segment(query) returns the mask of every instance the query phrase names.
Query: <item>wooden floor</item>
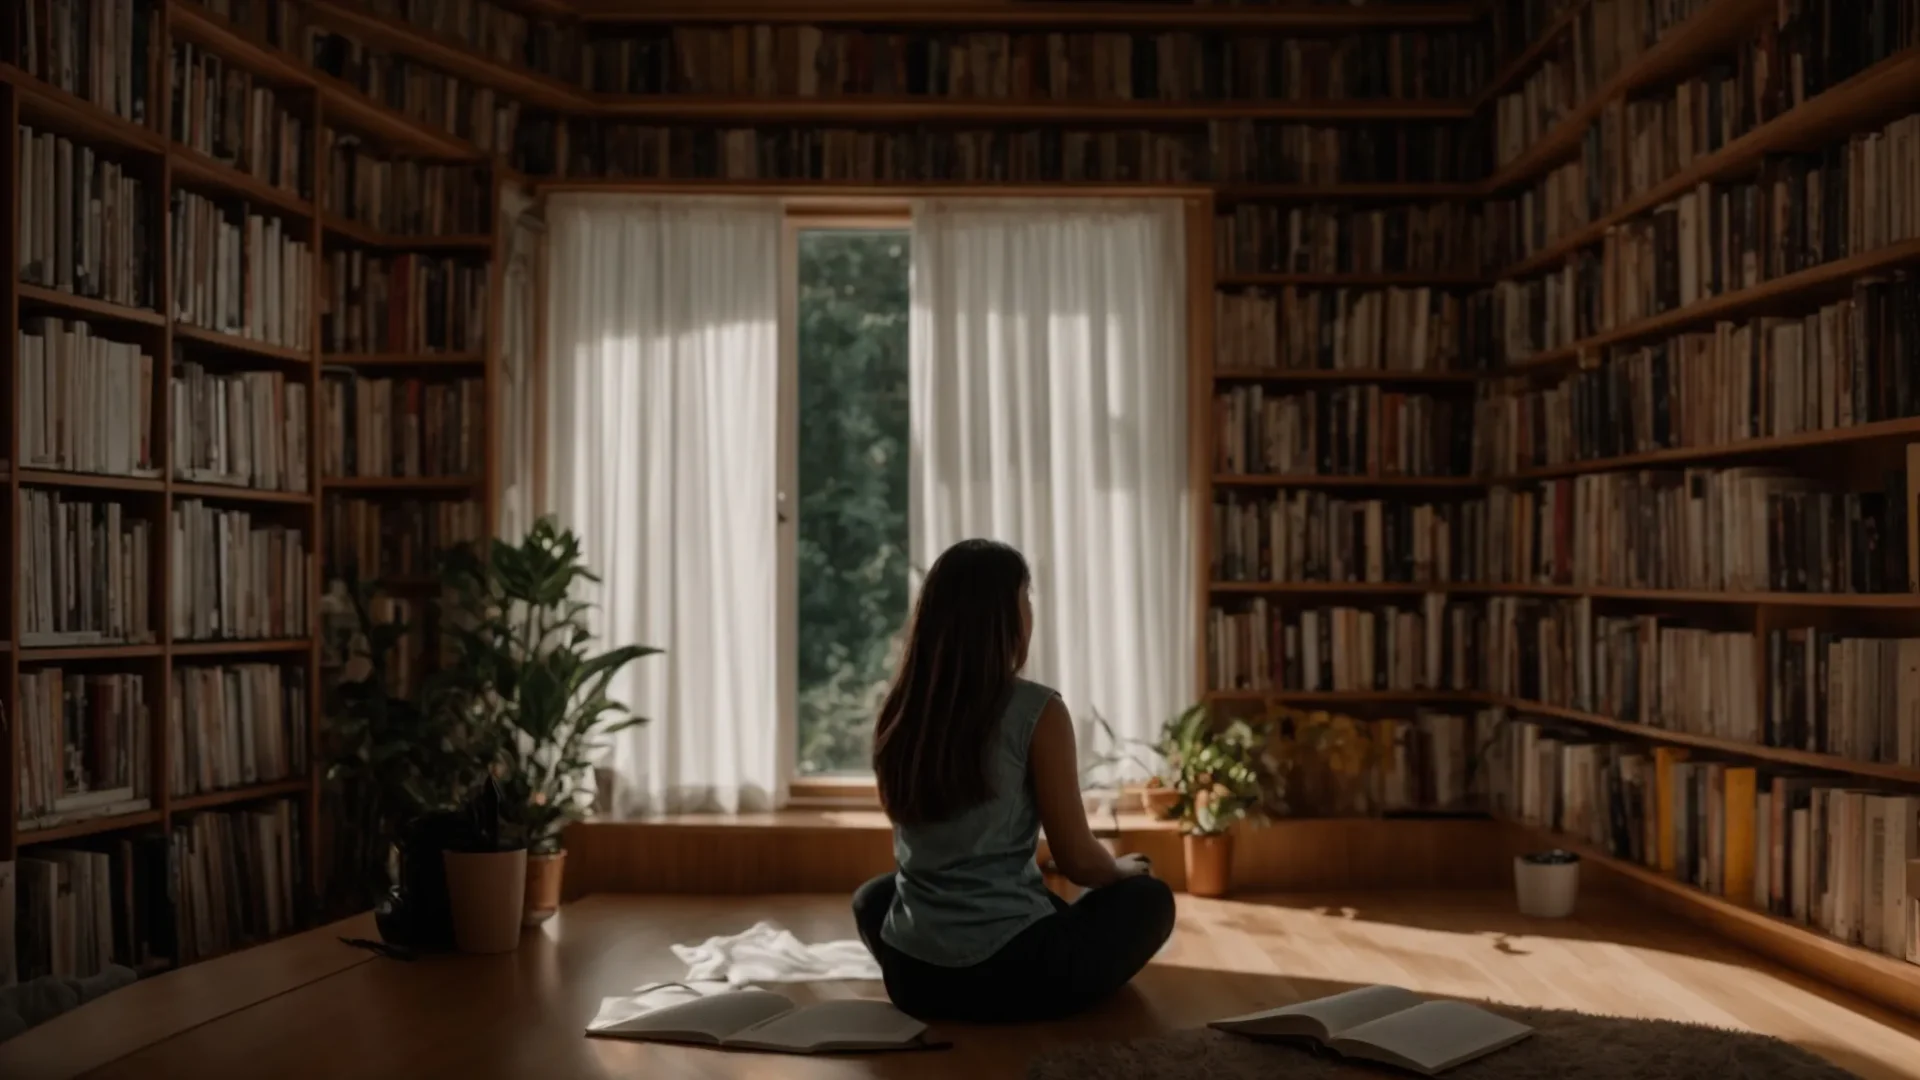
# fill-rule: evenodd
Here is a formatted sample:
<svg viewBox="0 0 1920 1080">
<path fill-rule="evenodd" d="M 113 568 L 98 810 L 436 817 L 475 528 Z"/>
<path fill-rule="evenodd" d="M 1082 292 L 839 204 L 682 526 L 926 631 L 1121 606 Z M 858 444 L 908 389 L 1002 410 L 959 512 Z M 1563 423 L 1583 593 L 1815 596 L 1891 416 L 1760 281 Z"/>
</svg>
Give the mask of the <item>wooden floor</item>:
<svg viewBox="0 0 1920 1080">
<path fill-rule="evenodd" d="M 1920 1077 L 1920 1026 L 1823 988 L 1667 917 L 1626 910 L 1624 902 L 1591 896 L 1579 916 L 1567 921 L 1532 921 L 1511 913 L 1511 894 L 1429 892 L 1208 901 L 1182 896 L 1176 935 L 1161 956 L 1120 996 L 1080 1019 L 1034 1027 L 942 1029 L 955 1047 L 938 1053 L 832 1059 L 770 1057 L 586 1038 L 581 1029 L 602 998 L 683 973 L 666 946 L 739 930 L 760 918 L 775 919 L 808 941 L 851 936 L 851 923 L 842 897 L 589 897 L 572 905 L 509 956 L 365 962 L 160 1042 L 87 1074 L 96 1077 L 492 1076 L 702 1078 L 1019 1077 L 1034 1052 L 1070 1040 L 1122 1038 L 1201 1024 L 1211 1018 L 1383 981 L 1427 993 L 1630 1016 L 1675 1019 L 1768 1033 L 1791 1040 L 1868 1078 Z M 802 998 L 878 994 L 876 984 L 840 984 L 790 988 Z"/>
</svg>

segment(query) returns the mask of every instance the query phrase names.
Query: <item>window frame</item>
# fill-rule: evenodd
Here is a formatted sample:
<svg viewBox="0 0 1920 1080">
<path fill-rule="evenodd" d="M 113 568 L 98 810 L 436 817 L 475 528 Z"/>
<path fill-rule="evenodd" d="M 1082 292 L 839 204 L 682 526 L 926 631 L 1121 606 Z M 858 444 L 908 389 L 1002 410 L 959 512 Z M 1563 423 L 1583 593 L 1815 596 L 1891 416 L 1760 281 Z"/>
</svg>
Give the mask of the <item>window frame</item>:
<svg viewBox="0 0 1920 1080">
<path fill-rule="evenodd" d="M 798 251 L 801 232 L 824 230 L 887 231 L 912 230 L 911 208 L 904 201 L 877 199 L 791 200 L 785 206 L 780 252 L 778 428 L 777 506 L 781 514 L 778 527 L 777 622 L 780 770 L 787 783 L 787 804 L 799 807 L 878 807 L 878 794 L 871 775 L 811 776 L 798 773 L 798 672 L 797 501 L 791 496 L 798 488 L 799 429 L 798 402 Z"/>
</svg>

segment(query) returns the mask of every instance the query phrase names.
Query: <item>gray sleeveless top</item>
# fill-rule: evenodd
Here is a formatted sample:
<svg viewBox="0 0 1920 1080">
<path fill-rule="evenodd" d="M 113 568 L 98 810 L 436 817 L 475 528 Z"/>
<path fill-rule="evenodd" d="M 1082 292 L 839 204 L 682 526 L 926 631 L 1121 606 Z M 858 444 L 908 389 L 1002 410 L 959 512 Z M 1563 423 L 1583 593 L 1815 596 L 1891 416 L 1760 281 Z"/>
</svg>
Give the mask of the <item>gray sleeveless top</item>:
<svg viewBox="0 0 1920 1080">
<path fill-rule="evenodd" d="M 1029 745 L 1040 714 L 1057 693 L 1047 687 L 1019 678 L 995 734 L 988 775 L 995 793 L 982 803 L 952 819 L 935 824 L 895 826 L 896 895 L 880 933 L 885 943 L 913 958 L 942 967 L 966 967 L 986 960 L 1027 927 L 1055 911 L 1035 859 L 1040 820 L 1028 776 Z"/>
</svg>

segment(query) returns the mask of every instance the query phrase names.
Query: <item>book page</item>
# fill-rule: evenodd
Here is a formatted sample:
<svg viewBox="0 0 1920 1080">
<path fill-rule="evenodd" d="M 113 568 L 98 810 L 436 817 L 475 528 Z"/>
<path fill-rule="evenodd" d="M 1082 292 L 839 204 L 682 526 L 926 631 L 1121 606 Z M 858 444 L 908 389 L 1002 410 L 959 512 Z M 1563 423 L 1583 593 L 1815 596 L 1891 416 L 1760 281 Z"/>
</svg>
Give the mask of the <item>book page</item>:
<svg viewBox="0 0 1920 1080">
<path fill-rule="evenodd" d="M 1251 1014 L 1214 1021 L 1209 1025 L 1216 1029 L 1258 1037 L 1306 1036 L 1324 1040 L 1345 1030 L 1421 1004 L 1424 1000 L 1410 991 L 1390 986 L 1372 986 Z"/>
<path fill-rule="evenodd" d="M 630 999 L 610 999 L 602 1003 L 601 1012 L 587 1028 L 588 1035 L 652 1040 L 719 1044 L 730 1036 L 792 1010 L 792 1003 L 781 995 L 762 990 L 748 989 L 722 993 L 638 1012 L 619 1015 L 618 1004 Z"/>
<path fill-rule="evenodd" d="M 845 999 L 818 1003 L 786 1012 L 724 1041 L 731 1048 L 808 1053 L 909 1048 L 918 1045 L 927 1025 L 906 1015 L 884 1000 Z"/>
<path fill-rule="evenodd" d="M 1344 1031 L 1327 1044 L 1345 1056 L 1383 1062 L 1432 1075 L 1512 1044 L 1532 1033 L 1532 1028 L 1475 1006 L 1453 1001 L 1430 1001 Z"/>
</svg>

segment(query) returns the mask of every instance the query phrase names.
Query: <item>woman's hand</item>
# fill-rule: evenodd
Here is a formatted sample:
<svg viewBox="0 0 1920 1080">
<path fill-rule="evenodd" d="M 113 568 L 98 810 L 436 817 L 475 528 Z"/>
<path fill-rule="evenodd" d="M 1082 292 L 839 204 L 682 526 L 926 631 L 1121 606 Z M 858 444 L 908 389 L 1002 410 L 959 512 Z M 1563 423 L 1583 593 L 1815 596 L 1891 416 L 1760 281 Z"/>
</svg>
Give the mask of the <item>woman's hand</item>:
<svg viewBox="0 0 1920 1080">
<path fill-rule="evenodd" d="M 1150 860 L 1145 854 L 1131 853 L 1119 856 L 1115 860 L 1115 867 L 1119 878 L 1126 878 L 1140 876 L 1152 876 L 1152 869 Z"/>
</svg>

